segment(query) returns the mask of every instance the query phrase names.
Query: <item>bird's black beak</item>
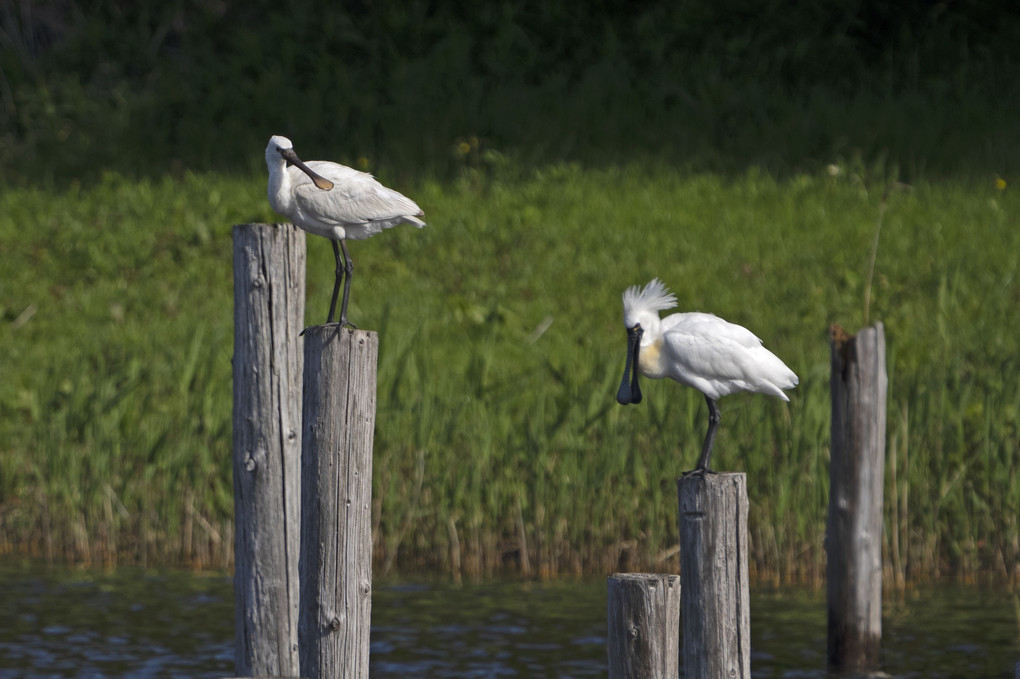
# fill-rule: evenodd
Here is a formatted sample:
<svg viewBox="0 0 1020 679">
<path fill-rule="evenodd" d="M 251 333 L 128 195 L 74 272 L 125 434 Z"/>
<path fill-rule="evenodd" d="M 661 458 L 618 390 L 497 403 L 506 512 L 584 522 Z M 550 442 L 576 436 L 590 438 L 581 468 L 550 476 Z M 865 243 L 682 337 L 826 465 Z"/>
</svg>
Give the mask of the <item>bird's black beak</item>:
<svg viewBox="0 0 1020 679">
<path fill-rule="evenodd" d="M 332 182 L 311 170 L 297 155 L 295 151 L 292 149 L 278 149 L 282 156 L 291 164 L 297 167 L 307 175 L 319 189 L 326 191 L 331 190 L 334 185 Z"/>
<path fill-rule="evenodd" d="M 628 335 L 628 348 L 625 368 L 622 381 L 617 394 L 617 401 L 623 405 L 641 403 L 642 397 L 638 382 L 638 359 L 641 339 L 643 331 L 639 324 L 627 329 Z"/>
</svg>

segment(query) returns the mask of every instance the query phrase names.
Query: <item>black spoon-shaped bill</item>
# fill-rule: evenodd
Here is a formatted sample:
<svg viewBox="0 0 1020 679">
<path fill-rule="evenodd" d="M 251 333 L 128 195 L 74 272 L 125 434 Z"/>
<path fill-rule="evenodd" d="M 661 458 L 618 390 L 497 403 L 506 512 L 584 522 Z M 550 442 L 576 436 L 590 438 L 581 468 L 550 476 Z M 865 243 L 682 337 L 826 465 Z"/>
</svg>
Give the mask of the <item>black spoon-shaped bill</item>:
<svg viewBox="0 0 1020 679">
<path fill-rule="evenodd" d="M 641 403 L 642 396 L 638 382 L 638 356 L 640 348 L 640 339 L 644 331 L 637 325 L 628 329 L 628 348 L 623 378 L 617 394 L 617 401 L 623 405 Z"/>
<path fill-rule="evenodd" d="M 279 149 L 280 153 L 286 160 L 300 169 L 308 176 L 319 189 L 326 191 L 330 190 L 334 187 L 334 183 L 316 173 L 301 160 L 293 149 Z"/>
</svg>

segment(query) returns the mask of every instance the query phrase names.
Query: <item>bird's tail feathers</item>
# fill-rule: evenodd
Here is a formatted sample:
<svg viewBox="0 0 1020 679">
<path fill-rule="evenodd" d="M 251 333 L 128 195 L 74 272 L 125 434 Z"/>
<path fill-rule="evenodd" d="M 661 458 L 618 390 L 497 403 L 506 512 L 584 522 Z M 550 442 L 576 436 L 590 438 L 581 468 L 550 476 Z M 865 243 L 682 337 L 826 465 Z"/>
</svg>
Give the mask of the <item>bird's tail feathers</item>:
<svg viewBox="0 0 1020 679">
<path fill-rule="evenodd" d="M 791 390 L 799 384 L 799 378 L 781 359 L 763 348 L 770 358 L 767 362 L 759 362 L 759 366 L 765 368 L 764 373 L 759 380 L 759 392 L 776 397 L 786 401 L 790 400 L 784 390 Z"/>
</svg>

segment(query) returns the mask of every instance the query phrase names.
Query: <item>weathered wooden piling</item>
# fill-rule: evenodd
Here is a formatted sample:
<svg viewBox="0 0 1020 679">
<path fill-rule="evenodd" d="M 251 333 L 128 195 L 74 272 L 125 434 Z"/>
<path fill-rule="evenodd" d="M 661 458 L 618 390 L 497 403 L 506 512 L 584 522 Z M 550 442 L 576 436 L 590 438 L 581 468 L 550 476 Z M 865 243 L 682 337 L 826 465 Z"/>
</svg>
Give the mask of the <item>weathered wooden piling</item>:
<svg viewBox="0 0 1020 679">
<path fill-rule="evenodd" d="M 832 410 L 830 458 L 830 499 L 827 526 L 828 661 L 831 666 L 843 669 L 876 669 L 880 663 L 882 570 L 881 547 L 886 420 L 887 377 L 883 325 L 879 323 L 851 338 L 838 325 L 831 329 L 831 392 Z"/>
<path fill-rule="evenodd" d="M 679 535 L 681 562 L 681 623 L 683 638 L 683 671 L 685 679 L 750 678 L 750 636 L 747 523 L 748 506 L 745 473 L 719 473 L 688 476 L 678 479 L 679 519 Z"/>
<path fill-rule="evenodd" d="M 679 679 L 680 576 L 675 575 L 636 573 L 618 573 L 608 578 L 608 640 L 609 679 Z"/>
<path fill-rule="evenodd" d="M 301 431 L 303 347 L 299 334 L 303 325 L 305 290 L 305 233 L 290 224 L 242 224 L 233 228 L 234 290 L 233 421 L 232 449 L 235 510 L 235 672 L 239 675 L 298 676 L 298 577 Z"/>
<path fill-rule="evenodd" d="M 372 451 L 376 405 L 378 334 L 329 324 L 308 328 L 305 332 L 304 391 L 302 454 L 301 556 L 300 563 L 301 591 L 299 621 L 300 668 L 306 677 L 368 678 L 371 605 L 371 519 Z"/>
</svg>

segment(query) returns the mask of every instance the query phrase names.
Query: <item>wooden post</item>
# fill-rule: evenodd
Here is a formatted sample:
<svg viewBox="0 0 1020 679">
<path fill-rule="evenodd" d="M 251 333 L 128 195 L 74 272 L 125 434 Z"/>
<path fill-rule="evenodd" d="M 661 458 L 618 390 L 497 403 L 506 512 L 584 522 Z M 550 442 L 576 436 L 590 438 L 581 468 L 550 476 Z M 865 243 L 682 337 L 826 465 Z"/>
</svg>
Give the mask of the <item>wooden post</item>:
<svg viewBox="0 0 1020 679">
<path fill-rule="evenodd" d="M 827 530 L 828 660 L 831 666 L 843 669 L 877 669 L 880 661 L 882 569 L 881 552 L 887 385 L 883 324 L 879 323 L 851 338 L 838 325 L 831 329 L 831 390 L 832 410 L 830 460 L 830 497 Z"/>
<path fill-rule="evenodd" d="M 376 405 L 378 334 L 329 324 L 310 327 L 305 332 L 304 411 L 303 421 L 301 538 L 299 639 L 301 671 L 307 677 L 341 677 L 359 679 L 368 678 L 371 605 L 371 523 L 372 451 Z"/>
<path fill-rule="evenodd" d="M 675 575 L 632 573 L 622 573 L 611 576 L 608 581 L 608 651 L 610 679 L 679 679 L 680 576 Z"/>
<path fill-rule="evenodd" d="M 302 343 L 299 334 L 303 325 L 305 289 L 305 233 L 290 224 L 244 224 L 233 228 L 234 288 L 233 423 L 233 474 L 235 509 L 235 672 L 239 675 L 298 676 L 297 624 L 298 620 L 298 576 L 300 487 Z"/>
<path fill-rule="evenodd" d="M 746 475 L 741 472 L 685 476 L 678 480 L 679 514 L 679 536 L 681 551 L 681 624 L 683 632 L 683 672 L 686 679 L 715 679 L 719 677 L 750 679 L 750 643 Z"/>
</svg>

